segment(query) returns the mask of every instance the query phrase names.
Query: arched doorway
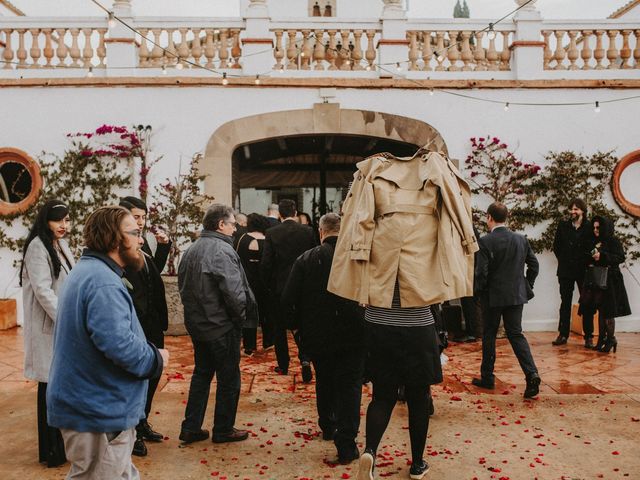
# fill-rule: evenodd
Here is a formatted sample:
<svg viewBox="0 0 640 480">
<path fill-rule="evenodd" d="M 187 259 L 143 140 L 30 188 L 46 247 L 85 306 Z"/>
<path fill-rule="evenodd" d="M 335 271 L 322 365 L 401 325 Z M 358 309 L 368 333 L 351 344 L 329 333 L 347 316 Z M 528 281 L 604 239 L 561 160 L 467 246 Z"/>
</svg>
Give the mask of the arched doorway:
<svg viewBox="0 0 640 480">
<path fill-rule="evenodd" d="M 406 150 L 409 145 L 415 150 L 422 146 L 447 154 L 447 147 L 440 133 L 428 124 L 418 120 L 386 113 L 362 110 L 341 109 L 339 104 L 331 103 L 314 104 L 312 109 L 273 112 L 242 118 L 226 123 L 216 130 L 207 143 L 204 160 L 201 165 L 201 172 L 207 176 L 204 182 L 205 193 L 215 196 L 216 202 L 237 206 L 240 197 L 241 179 L 241 171 L 245 166 L 242 161 L 247 157 L 244 147 L 249 146 L 249 160 L 251 156 L 251 145 L 271 140 L 284 143 L 285 149 L 289 148 L 287 138 L 291 139 L 305 137 L 309 139 L 347 138 L 366 139 L 366 145 L 372 145 L 368 152 L 363 151 L 359 158 L 382 151 L 389 145 L 397 145 Z M 274 157 L 267 161 L 277 164 L 279 159 Z M 378 142 L 381 149 L 377 148 Z"/>
</svg>

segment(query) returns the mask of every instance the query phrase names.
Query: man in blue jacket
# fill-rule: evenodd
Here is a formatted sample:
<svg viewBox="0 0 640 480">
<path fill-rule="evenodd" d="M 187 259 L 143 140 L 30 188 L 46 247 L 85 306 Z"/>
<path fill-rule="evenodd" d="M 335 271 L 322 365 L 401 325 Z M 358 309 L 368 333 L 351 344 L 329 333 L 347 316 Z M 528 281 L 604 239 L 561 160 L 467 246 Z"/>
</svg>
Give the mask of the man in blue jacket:
<svg viewBox="0 0 640 480">
<path fill-rule="evenodd" d="M 139 473 L 131 461 L 131 453 L 135 438 L 135 427 L 145 416 L 144 409 L 149 378 L 159 377 L 169 356 L 166 350 L 158 349 L 146 340 L 123 276 L 125 267 L 142 268 L 143 262 L 140 250 L 142 243 L 141 233 L 132 215 L 122 207 L 109 206 L 97 209 L 88 218 L 84 227 L 84 242 L 87 248 L 65 282 L 59 301 L 54 336 L 54 350 L 47 393 L 48 419 L 50 425 L 60 428 L 71 467 L 68 478 L 97 480 L 138 479 Z"/>
</svg>

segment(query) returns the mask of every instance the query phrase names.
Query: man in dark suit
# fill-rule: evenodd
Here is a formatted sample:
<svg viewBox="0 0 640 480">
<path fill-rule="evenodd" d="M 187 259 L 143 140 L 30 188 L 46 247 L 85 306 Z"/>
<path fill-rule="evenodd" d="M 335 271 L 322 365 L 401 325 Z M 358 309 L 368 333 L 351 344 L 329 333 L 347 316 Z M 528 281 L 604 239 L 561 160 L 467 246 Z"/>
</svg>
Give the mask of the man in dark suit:
<svg viewBox="0 0 640 480">
<path fill-rule="evenodd" d="M 275 322 L 273 331 L 276 355 L 278 365 L 274 370 L 280 374 L 287 374 L 290 360 L 287 335 L 287 317 L 286 312 L 281 303 L 281 296 L 287 281 L 294 262 L 301 254 L 315 246 L 314 233 L 311 227 L 297 223 L 296 203 L 292 200 L 284 199 L 278 205 L 283 222 L 266 230 L 264 248 L 261 264 L 261 273 L 272 300 L 272 317 Z M 299 348 L 299 356 L 302 366 L 303 381 L 307 383 L 313 378 L 309 360 Z"/>
<path fill-rule="evenodd" d="M 539 270 L 539 264 L 525 236 L 510 231 L 505 225 L 508 214 L 507 207 L 497 202 L 489 206 L 487 213 L 487 223 L 490 233 L 480 238 L 480 249 L 475 270 L 475 290 L 483 302 L 484 322 L 484 329 L 482 341 L 482 352 L 481 377 L 472 379 L 473 385 L 484 388 L 493 389 L 495 385 L 494 373 L 496 336 L 502 317 L 507 337 L 526 377 L 525 398 L 531 398 L 537 395 L 541 381 L 527 341 L 522 332 L 522 320 L 523 304 L 533 297 L 533 286 Z M 524 270 L 526 263 L 526 275 Z"/>
<path fill-rule="evenodd" d="M 147 340 L 158 348 L 164 348 L 164 332 L 168 326 L 168 313 L 163 280 L 160 275 L 166 264 L 171 247 L 171 242 L 165 233 L 157 229 L 154 234 L 157 242 L 157 248 L 154 256 L 145 237 L 142 248 L 144 263 L 143 269 L 137 271 L 131 267 L 125 268 L 125 277 L 129 283 L 128 288 L 132 298 L 137 315 Z M 144 440 L 156 442 L 161 442 L 164 438 L 162 434 L 154 431 L 148 422 L 152 401 L 160 379 L 159 377 L 149 380 L 145 410 L 146 419 L 140 421 L 136 429 L 136 439 L 132 453 L 137 456 L 147 456 L 147 450 Z M 128 209 L 136 221 L 140 232 L 144 231 L 148 211 L 146 203 L 137 197 L 127 196 L 120 200 L 120 205 Z"/>
<path fill-rule="evenodd" d="M 269 226 L 272 227 L 280 224 L 280 220 L 279 205 L 277 204 L 270 204 L 268 208 L 266 217 L 269 223 Z"/>
</svg>

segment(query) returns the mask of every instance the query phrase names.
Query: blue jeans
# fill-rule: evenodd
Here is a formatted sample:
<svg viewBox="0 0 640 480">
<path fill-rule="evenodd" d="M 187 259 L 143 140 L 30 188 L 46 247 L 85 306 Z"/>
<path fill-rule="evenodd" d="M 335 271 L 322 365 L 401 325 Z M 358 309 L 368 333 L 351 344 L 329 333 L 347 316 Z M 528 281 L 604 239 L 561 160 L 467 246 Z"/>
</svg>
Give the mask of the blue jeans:
<svg viewBox="0 0 640 480">
<path fill-rule="evenodd" d="M 197 341 L 193 340 L 195 365 L 190 387 L 185 414 L 185 418 L 182 423 L 182 431 L 197 432 L 201 429 L 206 411 L 211 384 L 214 374 L 217 374 L 217 386 L 213 425 L 213 435 L 224 435 L 230 433 L 234 427 L 241 386 L 241 381 L 239 365 L 240 359 L 240 340 L 241 334 L 239 330 L 234 329 L 217 339 L 209 341 Z"/>
</svg>

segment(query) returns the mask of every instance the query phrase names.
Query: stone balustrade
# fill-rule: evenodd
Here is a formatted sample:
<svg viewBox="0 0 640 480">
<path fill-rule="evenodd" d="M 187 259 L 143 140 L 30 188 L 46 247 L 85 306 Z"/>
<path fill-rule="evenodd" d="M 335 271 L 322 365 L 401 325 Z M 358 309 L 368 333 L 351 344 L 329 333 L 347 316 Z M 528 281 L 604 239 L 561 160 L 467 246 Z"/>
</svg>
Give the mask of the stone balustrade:
<svg viewBox="0 0 640 480">
<path fill-rule="evenodd" d="M 0 23 L 0 58 L 3 62 L 2 68 L 6 70 L 73 67 L 82 68 L 106 68 L 106 58 L 105 37 L 108 30 L 106 22 L 99 19 L 76 21 L 67 18 L 62 25 L 60 21 L 44 22 L 24 17 L 22 18 L 12 18 L 9 25 L 6 20 Z"/>
<path fill-rule="evenodd" d="M 315 22 L 306 20 L 298 21 L 274 22 L 271 31 L 274 36 L 274 54 L 275 63 L 273 67 L 274 71 L 290 70 L 339 71 L 367 71 L 375 69 L 377 57 L 377 42 L 380 37 L 381 24 L 378 20 L 363 22 L 332 22 L 328 27 L 326 19 Z"/>
<path fill-rule="evenodd" d="M 640 68 L 640 22 L 618 21 L 607 20 L 587 23 L 583 22 L 555 22 L 547 21 L 543 23 L 542 37 L 545 45 L 544 50 L 544 70 L 611 70 Z"/>
<path fill-rule="evenodd" d="M 408 25 L 407 38 L 409 42 L 408 49 L 408 71 L 415 71 L 458 72 L 479 71 L 511 71 L 511 60 L 512 54 L 511 45 L 515 31 L 512 24 L 506 27 L 501 25 L 490 31 L 481 31 L 487 28 L 487 23 L 467 23 L 462 26 L 458 23 L 446 26 L 441 23 L 412 23 Z"/>
<path fill-rule="evenodd" d="M 242 52 L 240 37 L 244 24 L 236 19 L 221 21 L 213 23 L 205 22 L 200 19 L 184 19 L 174 22 L 169 22 L 165 19 L 161 20 L 144 19 L 136 22 L 136 27 L 140 34 L 137 38 L 139 44 L 138 53 L 139 67 L 172 68 L 193 68 L 197 65 L 211 69 L 240 69 Z"/>
</svg>

